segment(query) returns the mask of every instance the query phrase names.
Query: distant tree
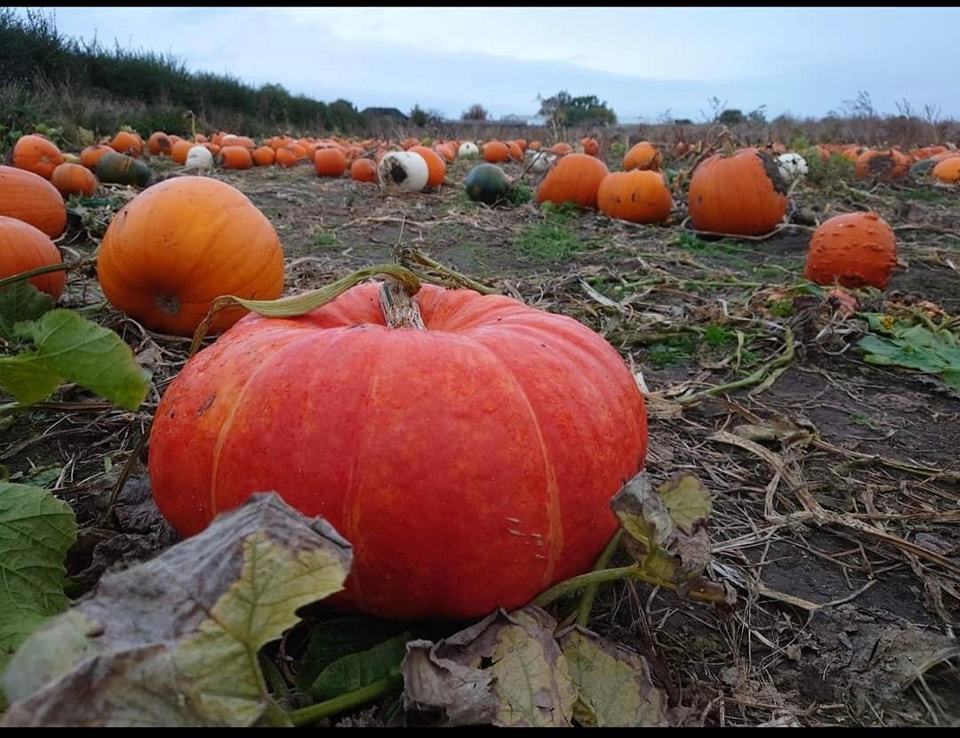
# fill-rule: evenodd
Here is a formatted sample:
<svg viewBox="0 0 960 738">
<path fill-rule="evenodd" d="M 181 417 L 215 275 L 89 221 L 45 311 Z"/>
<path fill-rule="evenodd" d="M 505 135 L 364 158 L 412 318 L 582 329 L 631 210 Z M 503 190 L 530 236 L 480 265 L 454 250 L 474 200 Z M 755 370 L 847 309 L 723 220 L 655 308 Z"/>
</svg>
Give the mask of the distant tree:
<svg viewBox="0 0 960 738">
<path fill-rule="evenodd" d="M 686 118 L 682 118 L 678 119 L 674 119 L 673 122 L 676 125 L 692 125 L 693 123 L 692 119 Z"/>
<path fill-rule="evenodd" d="M 487 121 L 488 117 L 488 112 L 481 104 L 475 103 L 462 113 L 461 120 Z"/>
<path fill-rule="evenodd" d="M 356 130 L 361 124 L 361 117 L 355 106 L 349 101 L 342 99 L 338 99 L 328 105 L 327 116 L 332 127 L 340 131 L 347 131 Z"/>
<path fill-rule="evenodd" d="M 727 126 L 736 125 L 745 121 L 746 118 L 740 109 L 725 109 L 717 116 L 716 121 L 717 122 Z"/>
<path fill-rule="evenodd" d="M 749 112 L 746 117 L 747 121 L 755 125 L 765 125 L 767 122 L 765 113 L 766 105 L 764 104 Z"/>
<path fill-rule="evenodd" d="M 547 117 L 556 126 L 599 125 L 616 124 L 617 120 L 615 112 L 609 107 L 605 101 L 601 102 L 597 96 L 592 95 L 573 97 L 566 91 L 561 91 L 550 98 L 537 97 L 541 104 L 538 114 Z"/>
<path fill-rule="evenodd" d="M 419 104 L 415 104 L 409 115 L 410 122 L 414 125 L 420 127 L 426 126 L 429 120 L 427 112 L 420 107 Z"/>
</svg>

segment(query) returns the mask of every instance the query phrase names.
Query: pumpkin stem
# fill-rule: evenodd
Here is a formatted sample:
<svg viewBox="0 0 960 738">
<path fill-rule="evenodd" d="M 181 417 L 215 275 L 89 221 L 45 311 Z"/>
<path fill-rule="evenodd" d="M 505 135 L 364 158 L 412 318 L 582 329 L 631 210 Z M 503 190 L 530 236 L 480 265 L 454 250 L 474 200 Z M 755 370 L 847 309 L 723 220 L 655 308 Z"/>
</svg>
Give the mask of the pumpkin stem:
<svg viewBox="0 0 960 738">
<path fill-rule="evenodd" d="M 380 303 L 384 314 L 386 325 L 392 329 L 409 328 L 419 330 L 426 330 L 418 305 L 412 300 L 412 296 L 407 290 L 404 285 L 391 279 L 382 283 L 379 291 Z"/>
</svg>

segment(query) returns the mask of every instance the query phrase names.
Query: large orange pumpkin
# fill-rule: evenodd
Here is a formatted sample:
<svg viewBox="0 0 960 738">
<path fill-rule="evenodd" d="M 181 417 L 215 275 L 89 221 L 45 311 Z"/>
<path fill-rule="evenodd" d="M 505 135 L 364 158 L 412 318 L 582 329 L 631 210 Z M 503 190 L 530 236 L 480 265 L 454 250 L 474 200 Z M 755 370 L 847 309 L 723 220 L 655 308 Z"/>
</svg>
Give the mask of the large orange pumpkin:
<svg viewBox="0 0 960 738">
<path fill-rule="evenodd" d="M 548 201 L 558 204 L 571 201 L 582 208 L 596 208 L 598 190 L 601 182 L 609 173 L 605 164 L 597 158 L 584 154 L 572 153 L 563 156 L 547 174 L 537 189 L 537 202 L 542 203 Z"/>
<path fill-rule="evenodd" d="M 276 154 L 274 150 L 270 147 L 265 145 L 254 150 L 252 155 L 254 163 L 258 166 L 270 166 L 275 162 Z"/>
<path fill-rule="evenodd" d="M 113 306 L 131 315 L 149 329 L 169 334 L 191 336 L 215 297 L 228 294 L 253 299 L 275 299 L 283 288 L 283 251 L 273 226 L 244 194 L 224 182 L 206 177 L 187 176 L 168 179 L 147 189 L 122 208 L 109 225 L 98 252 L 98 275 L 105 295 Z M 243 309 L 232 309 L 219 313 L 212 326 L 214 331 L 223 330 L 243 316 Z"/>
<path fill-rule="evenodd" d="M 837 283 L 850 288 L 872 286 L 881 289 L 885 288 L 897 263 L 895 234 L 888 224 L 875 212 L 859 212 L 835 216 L 822 223 L 816 230 L 811 239 L 804 273 L 807 278 L 818 284 L 825 285 Z"/>
<path fill-rule="evenodd" d="M 647 170 L 659 170 L 661 165 L 661 155 L 657 147 L 649 141 L 643 141 L 634 145 L 625 155 L 622 163 L 625 171 L 630 171 L 634 169 Z"/>
<path fill-rule="evenodd" d="M 66 207 L 62 196 L 52 184 L 42 177 L 31 172 L 13 167 L 0 166 L 0 214 L 18 219 L 32 225 L 53 239 L 63 234 L 67 219 Z"/>
<path fill-rule="evenodd" d="M 446 165 L 441 155 L 432 149 L 424 146 L 414 146 L 409 149 L 410 152 L 417 153 L 421 155 L 426 162 L 428 169 L 428 179 L 426 187 L 431 190 L 438 187 L 444 182 L 446 175 Z"/>
<path fill-rule="evenodd" d="M 253 167 L 253 158 L 250 150 L 244 146 L 239 146 L 223 145 L 218 154 L 218 161 L 225 169 L 247 169 Z"/>
<path fill-rule="evenodd" d="M 275 165 L 285 168 L 293 167 L 298 161 L 297 154 L 289 147 L 285 146 L 276 150 Z"/>
<path fill-rule="evenodd" d="M 510 151 L 507 144 L 498 140 L 494 140 L 483 144 L 481 150 L 483 159 L 487 162 L 492 163 L 501 163 L 510 161 Z"/>
<path fill-rule="evenodd" d="M 49 180 L 55 168 L 64 161 L 61 151 L 52 141 L 39 135 L 32 134 L 23 136 L 17 140 L 12 153 L 11 162 L 15 167 L 29 171 Z"/>
<path fill-rule="evenodd" d="M 354 181 L 375 183 L 378 181 L 377 172 L 377 165 L 374 160 L 366 158 L 361 158 L 354 161 L 350 166 L 351 177 Z"/>
<path fill-rule="evenodd" d="M 943 158 L 933 167 L 932 174 L 934 178 L 943 183 L 951 184 L 955 184 L 960 181 L 960 155 L 952 152 L 952 155 Z"/>
<path fill-rule="evenodd" d="M 761 235 L 769 232 L 782 220 L 787 208 L 786 186 L 773 159 L 768 155 L 753 148 L 746 148 L 729 155 L 718 153 L 701 162 L 692 175 L 688 195 L 688 207 L 692 225 L 697 230 L 736 235 Z"/>
<path fill-rule="evenodd" d="M 597 197 L 599 210 L 612 217 L 639 223 L 661 223 L 669 217 L 672 207 L 672 197 L 661 173 L 652 171 L 635 170 L 628 172 L 616 172 L 608 174 L 600 183 Z"/>
<path fill-rule="evenodd" d="M 338 177 L 342 176 L 347 166 L 346 157 L 342 149 L 338 147 L 318 148 L 313 155 L 314 169 L 319 176 L 334 177 Z"/>
<path fill-rule="evenodd" d="M 96 178 L 90 170 L 80 164 L 63 163 L 54 170 L 51 178 L 51 182 L 63 196 L 78 195 L 91 196 L 96 189 L 98 183 Z"/>
<path fill-rule="evenodd" d="M 48 236 L 30 224 L 15 218 L 0 215 L 0 279 L 40 267 L 62 263 L 61 254 Z M 65 284 L 65 275 L 62 270 L 32 277 L 27 282 L 56 299 L 62 294 Z"/>
<path fill-rule="evenodd" d="M 552 584 L 588 570 L 618 526 L 608 501 L 644 464 L 647 434 L 644 404 L 633 377 L 617 352 L 600 336 L 573 319 L 532 308 L 510 297 L 425 286 L 415 295 L 426 330 L 387 327 L 378 299 L 378 285 L 367 283 L 303 317 L 291 319 L 246 318 L 188 362 L 162 398 L 151 431 L 149 469 L 154 496 L 161 511 L 179 532 L 189 536 L 202 530 L 217 513 L 241 505 L 254 491 L 273 490 L 306 515 L 325 517 L 354 547 L 354 564 L 338 604 L 396 619 L 479 617 L 497 607 L 518 608 Z"/>
</svg>

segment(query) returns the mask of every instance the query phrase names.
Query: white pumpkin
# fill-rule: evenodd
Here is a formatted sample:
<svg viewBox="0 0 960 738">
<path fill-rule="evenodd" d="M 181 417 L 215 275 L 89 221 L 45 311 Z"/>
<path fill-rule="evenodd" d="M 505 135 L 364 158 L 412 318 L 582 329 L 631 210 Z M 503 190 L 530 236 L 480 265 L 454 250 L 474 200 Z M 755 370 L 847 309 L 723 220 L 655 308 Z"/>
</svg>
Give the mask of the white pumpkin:
<svg viewBox="0 0 960 738">
<path fill-rule="evenodd" d="M 197 145 L 189 148 L 184 166 L 188 169 L 199 170 L 208 170 L 213 168 L 213 156 L 209 149 L 202 145 Z"/>
<path fill-rule="evenodd" d="M 473 142 L 467 141 L 460 144 L 458 151 L 458 158 L 475 158 L 479 156 L 479 147 Z"/>
<path fill-rule="evenodd" d="M 542 173 L 547 171 L 557 158 L 556 155 L 544 150 L 528 150 L 525 153 L 525 165 L 532 173 Z"/>
<path fill-rule="evenodd" d="M 377 169 L 378 179 L 381 185 L 389 189 L 403 189 L 419 192 L 426 187 L 429 176 L 429 170 L 425 160 L 419 153 L 406 151 L 399 152 L 394 151 L 386 153 L 382 158 Z"/>
<path fill-rule="evenodd" d="M 777 159 L 777 165 L 781 175 L 789 184 L 802 179 L 809 171 L 808 165 L 805 159 L 799 154 L 791 152 L 779 155 Z"/>
</svg>

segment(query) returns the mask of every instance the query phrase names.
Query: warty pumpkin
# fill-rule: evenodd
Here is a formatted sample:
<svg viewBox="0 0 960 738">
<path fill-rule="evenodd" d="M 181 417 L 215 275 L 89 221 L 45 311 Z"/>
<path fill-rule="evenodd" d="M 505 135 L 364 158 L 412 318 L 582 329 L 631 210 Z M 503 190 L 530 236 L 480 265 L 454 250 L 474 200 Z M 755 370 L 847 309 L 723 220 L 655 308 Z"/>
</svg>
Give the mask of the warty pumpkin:
<svg viewBox="0 0 960 738">
<path fill-rule="evenodd" d="M 717 153 L 701 162 L 693 172 L 688 190 L 688 208 L 692 225 L 696 230 L 736 235 L 761 235 L 769 232 L 782 220 L 787 208 L 786 186 L 773 159 L 768 155 L 754 148 L 739 149 L 731 154 Z"/>
<path fill-rule="evenodd" d="M 596 208 L 598 191 L 601 181 L 610 173 L 605 164 L 597 158 L 578 153 L 564 155 L 546 175 L 538 187 L 536 196 L 538 204 L 548 201 L 558 204 L 572 202 L 583 208 Z"/>
<path fill-rule="evenodd" d="M 63 155 L 59 148 L 51 140 L 36 134 L 30 134 L 19 138 L 13 148 L 11 159 L 13 166 L 31 172 L 49 180 L 55 168 L 63 162 Z"/>
<path fill-rule="evenodd" d="M 807 278 L 818 284 L 825 285 L 837 283 L 849 288 L 871 286 L 881 289 L 885 288 L 897 263 L 895 234 L 888 224 L 875 212 L 859 212 L 835 216 L 822 223 L 815 231 L 811 239 L 804 273 Z"/>
<path fill-rule="evenodd" d="M 51 182 L 63 196 L 78 195 L 90 196 L 95 192 L 98 183 L 96 178 L 90 170 L 78 164 L 63 163 L 55 169 L 51 178 Z"/>
<path fill-rule="evenodd" d="M 57 238 L 63 233 L 67 220 L 67 214 L 63 196 L 47 179 L 26 170 L 0 165 L 0 215 L 12 217 L 30 224 L 52 238 Z"/>
<path fill-rule="evenodd" d="M 254 299 L 275 299 L 283 288 L 283 252 L 275 229 L 245 195 L 224 182 L 208 177 L 184 176 L 165 180 L 143 191 L 119 211 L 109 225 L 98 252 L 97 267 L 101 286 L 109 302 L 153 331 L 190 337 L 216 297 L 227 294 Z M 236 307 L 217 314 L 211 330 L 222 331 L 241 317 L 245 311 Z"/>
<path fill-rule="evenodd" d="M 0 279 L 41 267 L 63 263 L 59 251 L 47 235 L 32 225 L 16 218 L 0 215 Z M 32 277 L 27 282 L 56 299 L 62 294 L 65 284 L 65 275 L 62 270 Z"/>
<path fill-rule="evenodd" d="M 149 471 L 154 498 L 165 517 L 183 536 L 200 532 L 218 513 L 241 505 L 254 491 L 273 490 L 306 516 L 323 516 L 354 546 L 354 562 L 343 592 L 330 599 L 333 604 L 392 619 L 477 618 L 498 608 L 516 609 L 553 584 L 588 570 L 618 527 L 609 500 L 644 465 L 648 439 L 644 403 L 632 374 L 616 350 L 595 332 L 571 318 L 538 310 L 509 297 L 424 285 L 414 297 L 426 329 L 388 327 L 378 299 L 379 285 L 367 282 L 303 317 L 286 319 L 245 318 L 187 363 L 165 392 L 151 429 Z"/>
<path fill-rule="evenodd" d="M 598 210 L 612 217 L 638 223 L 661 223 L 669 217 L 673 204 L 671 193 L 660 172 L 641 170 L 634 170 L 629 172 L 619 172 L 609 173 L 600 183 L 597 196 Z"/>
</svg>

